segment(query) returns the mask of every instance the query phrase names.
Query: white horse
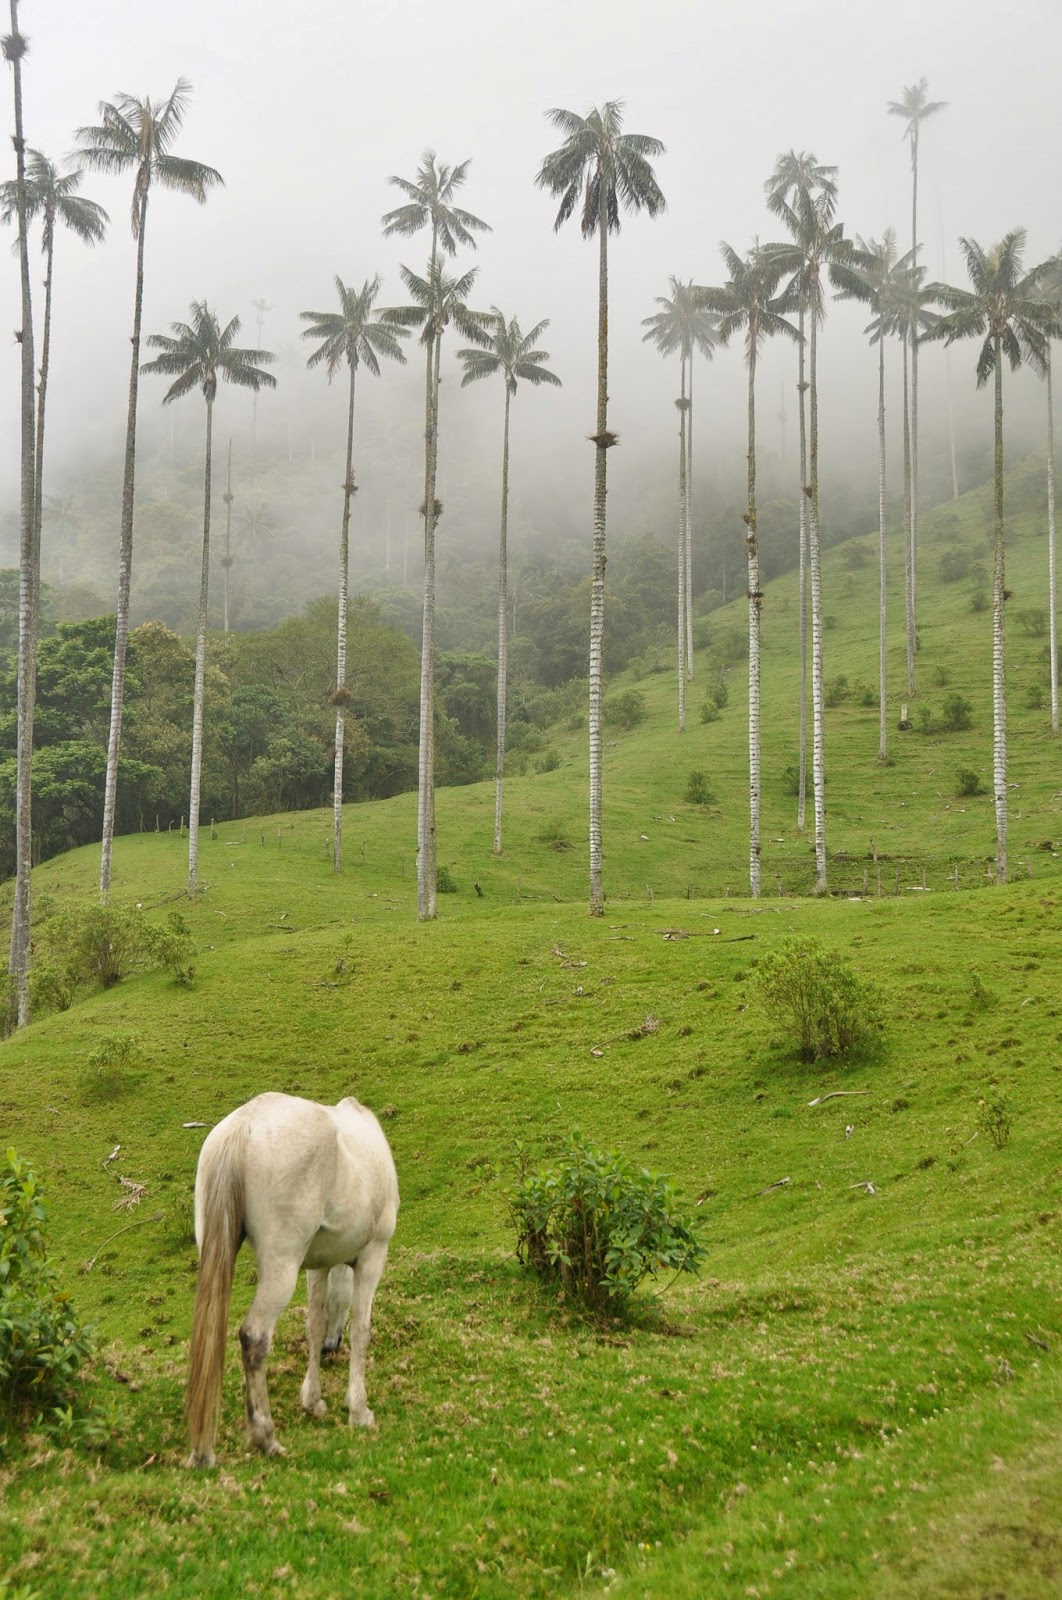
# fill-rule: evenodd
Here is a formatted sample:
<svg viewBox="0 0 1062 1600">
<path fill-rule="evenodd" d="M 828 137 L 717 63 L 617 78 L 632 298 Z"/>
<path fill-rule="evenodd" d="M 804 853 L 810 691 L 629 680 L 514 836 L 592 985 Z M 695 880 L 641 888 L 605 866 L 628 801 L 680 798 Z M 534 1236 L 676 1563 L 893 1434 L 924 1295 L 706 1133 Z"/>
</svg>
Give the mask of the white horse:
<svg viewBox="0 0 1062 1600">
<path fill-rule="evenodd" d="M 364 1372 L 374 1294 L 384 1268 L 400 1200 L 391 1149 L 375 1116 L 351 1097 L 332 1108 L 280 1093 L 264 1093 L 231 1113 L 207 1135 L 200 1154 L 195 1187 L 195 1233 L 200 1256 L 191 1339 L 186 1405 L 191 1445 L 190 1465 L 211 1466 L 220 1399 L 229 1308 L 236 1256 L 244 1238 L 249 1240 L 258 1262 L 258 1287 L 239 1333 L 245 1374 L 248 1442 L 269 1455 L 281 1453 L 269 1407 L 265 1368 L 276 1321 L 292 1297 L 301 1267 L 307 1268 L 309 1364 L 300 1392 L 300 1404 L 309 1415 L 320 1416 L 327 1410 L 320 1393 L 320 1360 L 325 1333 L 333 1349 L 339 1345 L 347 1312 L 353 1302 L 347 1403 L 350 1425 L 372 1426 L 375 1417 L 367 1405 Z"/>
</svg>

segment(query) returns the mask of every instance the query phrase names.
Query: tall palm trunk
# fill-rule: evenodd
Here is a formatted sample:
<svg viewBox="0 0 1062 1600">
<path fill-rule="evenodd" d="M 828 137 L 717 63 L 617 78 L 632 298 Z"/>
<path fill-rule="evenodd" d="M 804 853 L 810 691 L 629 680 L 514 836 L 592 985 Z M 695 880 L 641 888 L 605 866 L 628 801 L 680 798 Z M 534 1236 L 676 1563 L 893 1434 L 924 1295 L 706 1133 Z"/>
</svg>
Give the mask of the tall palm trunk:
<svg viewBox="0 0 1062 1600">
<path fill-rule="evenodd" d="M 231 472 L 232 450 L 232 441 L 230 436 L 227 453 L 226 490 L 224 497 L 226 515 L 224 557 L 222 561 L 223 579 L 223 632 L 227 635 L 230 630 L 230 612 L 229 608 L 230 588 L 230 574 L 232 562 L 231 549 L 231 526 L 233 498 Z"/>
<path fill-rule="evenodd" d="M 684 353 L 681 360 L 681 395 L 678 405 L 680 419 L 679 436 L 679 491 L 677 559 L 678 585 L 677 641 L 678 673 L 678 724 L 680 733 L 685 730 L 685 694 L 688 665 L 687 652 L 688 628 L 687 596 L 688 570 L 687 560 L 689 531 L 687 512 L 688 477 L 687 438 L 686 358 Z"/>
<path fill-rule="evenodd" d="M 117 779 L 123 711 L 131 574 L 135 476 L 136 427 L 144 274 L 144 254 L 148 193 L 146 186 L 141 197 L 138 219 L 136 278 L 122 496 L 118 585 L 114 657 L 112 675 L 111 710 L 105 784 L 101 855 L 100 892 L 103 901 L 110 895 L 112 847 L 115 820 Z"/>
<path fill-rule="evenodd" d="M 995 378 L 993 596 L 993 782 L 996 822 L 996 874 L 998 882 L 1005 882 L 1007 877 L 1007 763 L 1005 673 L 1005 564 L 1003 498 L 1003 408 L 1002 343 L 999 334 L 994 336 Z"/>
<path fill-rule="evenodd" d="M 912 635 L 916 628 L 917 604 L 917 535 L 918 513 L 918 353 L 919 345 L 917 312 L 912 317 L 909 332 L 911 351 L 911 397 L 910 502 L 910 559 L 911 621 Z M 912 138 L 912 259 L 917 266 L 918 237 L 917 228 L 918 165 L 918 128 L 916 122 Z M 911 670 L 912 674 L 911 685 L 912 693 L 914 686 L 914 638 L 912 638 Z"/>
<path fill-rule="evenodd" d="M 1048 342 L 1046 372 L 1048 449 L 1047 464 L 1048 544 L 1049 611 L 1049 642 L 1051 717 L 1052 732 L 1057 735 L 1059 730 L 1058 644 L 1057 635 L 1055 482 L 1054 458 L 1053 396 L 1050 343 Z"/>
<path fill-rule="evenodd" d="M 886 604 L 887 599 L 886 540 L 886 451 L 884 332 L 879 338 L 878 431 L 879 563 L 879 760 L 885 761 L 887 754 Z"/>
<path fill-rule="evenodd" d="M 351 501 L 355 488 L 353 472 L 353 442 L 356 366 L 351 363 L 348 409 L 344 495 L 339 558 L 336 683 L 335 704 L 336 710 L 333 801 L 333 871 L 339 873 L 342 867 L 342 820 L 346 679 L 349 563 L 349 532 Z"/>
<path fill-rule="evenodd" d="M 762 597 L 760 589 L 756 508 L 755 407 L 756 330 L 749 326 L 748 398 L 747 510 L 745 516 L 748 575 L 749 625 L 749 655 L 748 716 L 750 816 L 750 895 L 758 898 L 760 891 L 760 616 Z"/>
<path fill-rule="evenodd" d="M 4 47 L 13 68 L 16 169 L 21 297 L 21 366 L 20 427 L 21 431 L 19 633 L 17 696 L 16 876 L 9 968 L 13 980 L 9 1000 L 9 1023 L 29 1024 L 31 1009 L 29 974 L 31 952 L 32 766 L 37 618 L 39 605 L 39 544 L 36 538 L 35 469 L 34 344 L 27 227 L 21 61 L 26 47 L 18 27 L 17 0 L 10 0 L 11 33 Z"/>
<path fill-rule="evenodd" d="M 809 444 L 809 484 L 810 492 L 808 526 L 809 559 L 811 584 L 812 662 L 812 762 L 816 875 L 816 892 L 824 893 L 827 887 L 827 870 L 825 816 L 824 695 L 823 633 L 821 582 L 818 450 L 817 361 L 817 318 L 812 308 L 809 359 L 810 439 Z"/>
<path fill-rule="evenodd" d="M 800 657 L 799 769 L 797 830 L 803 834 L 806 822 L 807 752 L 807 683 L 808 585 L 807 562 L 808 536 L 808 502 L 806 412 L 805 343 L 805 297 L 802 290 L 798 310 L 798 376 L 800 479 L 799 512 L 799 556 L 798 560 Z"/>
<path fill-rule="evenodd" d="M 434 771 L 435 540 L 438 412 L 438 382 L 442 335 L 438 331 L 427 345 L 426 374 L 426 435 L 424 515 L 425 525 L 419 737 L 418 828 L 418 919 L 431 920 L 436 916 L 436 849 Z"/>
<path fill-rule="evenodd" d="M 905 626 L 907 693 L 911 696 L 915 691 L 915 626 L 913 573 L 912 569 L 913 551 L 911 534 L 912 514 L 912 462 L 911 447 L 909 365 L 909 347 L 905 333 L 903 340 L 903 497 L 902 523 L 904 554 L 905 596 Z"/>
<path fill-rule="evenodd" d="M 433 920 L 436 915 L 436 845 L 434 775 L 434 634 L 435 612 L 435 546 L 439 368 L 441 352 L 441 330 L 436 330 L 426 344 L 424 540 L 424 557 L 418 763 L 417 865 L 418 920 Z M 437 255 L 437 223 L 433 220 L 428 284 L 434 284 Z"/>
<path fill-rule="evenodd" d="M 198 849 L 204 710 L 206 644 L 209 574 L 209 552 L 211 504 L 213 394 L 208 391 L 206 397 L 207 424 L 206 431 L 204 483 L 204 516 L 201 572 L 196 641 L 189 816 L 189 865 L 188 896 L 193 899 L 197 891 Z"/>
<path fill-rule="evenodd" d="M 602 863 L 602 747 L 604 598 L 607 472 L 607 450 L 611 441 L 607 431 L 608 291 L 607 248 L 607 207 L 602 205 L 599 223 L 599 296 L 597 402 L 595 444 L 595 460 L 589 673 L 589 776 L 590 916 L 602 916 L 604 911 Z"/>
<path fill-rule="evenodd" d="M 43 240 L 46 264 L 45 290 L 36 422 L 34 521 L 35 562 L 39 582 L 40 551 L 43 505 L 43 469 L 46 401 L 50 362 L 55 217 L 53 212 L 45 216 Z"/>
<path fill-rule="evenodd" d="M 511 393 L 509 384 L 506 380 L 504 417 L 498 589 L 498 656 L 496 716 L 497 736 L 495 821 L 493 850 L 495 855 L 501 854 L 504 767 L 507 705 L 507 623 L 508 597 L 507 526 L 510 410 Z"/>
<path fill-rule="evenodd" d="M 687 677 L 692 681 L 694 670 L 693 643 L 692 549 L 692 537 L 693 515 L 692 507 L 693 489 L 693 410 L 694 362 L 692 352 L 689 364 L 689 380 L 688 403 L 686 415 L 686 496 L 685 519 L 686 613 L 686 657 Z"/>
</svg>

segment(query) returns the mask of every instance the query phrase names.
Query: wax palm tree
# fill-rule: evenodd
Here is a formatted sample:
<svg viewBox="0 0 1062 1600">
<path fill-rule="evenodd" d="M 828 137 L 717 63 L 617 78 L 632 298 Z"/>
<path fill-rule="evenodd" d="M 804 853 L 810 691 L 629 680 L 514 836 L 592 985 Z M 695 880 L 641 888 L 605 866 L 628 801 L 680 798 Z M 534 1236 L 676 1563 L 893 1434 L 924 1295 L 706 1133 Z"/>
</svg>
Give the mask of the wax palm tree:
<svg viewBox="0 0 1062 1600">
<path fill-rule="evenodd" d="M 1047 404 L 1047 489 L 1048 535 L 1049 640 L 1050 691 L 1052 733 L 1059 734 L 1059 685 L 1058 662 L 1056 539 L 1054 450 L 1053 397 L 1051 343 L 1047 342 L 1045 375 Z M 1041 292 L 1054 310 L 1056 317 L 1062 317 L 1062 251 L 1046 263 L 1041 283 Z"/>
<path fill-rule="evenodd" d="M 17 0 L 10 0 L 10 33 L 3 37 L 2 51 L 13 71 L 16 168 L 15 191 L 21 295 L 21 327 L 17 335 L 21 348 L 20 440 L 20 503 L 19 640 L 17 678 L 16 873 L 9 963 L 10 983 L 7 1012 L 7 1027 L 24 1026 L 30 1021 L 31 1001 L 29 982 L 31 947 L 32 786 L 31 782 L 35 688 L 35 658 L 39 588 L 39 546 L 36 541 L 35 484 L 34 344 L 28 242 L 28 207 L 22 95 L 22 62 L 29 45 L 19 30 Z"/>
<path fill-rule="evenodd" d="M 106 174 L 134 173 L 131 226 L 137 249 L 131 357 L 123 477 L 115 643 L 102 834 L 100 893 L 105 900 L 109 892 L 118 764 L 123 711 L 134 510 L 136 423 L 144 276 L 145 246 L 149 196 L 153 186 L 176 190 L 204 204 L 209 189 L 223 182 L 218 172 L 205 164 L 172 154 L 172 147 L 182 127 L 191 89 L 187 80 L 179 79 L 168 99 L 160 102 L 119 93 L 114 102 L 100 102 L 100 123 L 78 129 L 79 153 L 88 168 Z"/>
<path fill-rule="evenodd" d="M 1062 333 L 1056 310 L 1041 286 L 1047 272 L 1047 262 L 1026 273 L 1023 269 L 1025 229 L 1014 229 L 988 250 L 970 237 L 959 240 L 971 283 L 970 290 L 934 283 L 928 292 L 948 309 L 926 336 L 950 342 L 972 336 L 982 341 L 976 366 L 977 388 L 994 378 L 993 686 L 993 782 L 996 824 L 996 881 L 1007 880 L 1007 763 L 1005 673 L 1005 564 L 1003 414 L 1003 367 L 1005 359 L 1014 371 L 1025 360 L 1042 376 L 1046 374 L 1050 339 Z"/>
<path fill-rule="evenodd" d="M 345 472 L 339 560 L 335 741 L 333 807 L 333 871 L 341 871 L 342 804 L 345 707 L 350 698 L 346 683 L 350 509 L 356 488 L 353 465 L 355 389 L 358 369 L 363 365 L 374 377 L 380 374 L 379 357 L 406 363 L 399 340 L 406 336 L 406 329 L 373 311 L 381 280 L 378 276 L 365 281 L 360 292 L 350 288 L 337 276 L 335 282 L 341 308 L 336 312 L 300 312 L 301 319 L 309 323 L 301 337 L 320 342 L 306 363 L 311 368 L 324 364 L 330 382 L 344 365 L 349 373 Z"/>
<path fill-rule="evenodd" d="M 758 352 L 764 340 L 778 334 L 798 342 L 799 330 L 782 314 L 792 309 L 795 299 L 791 289 L 777 295 L 778 285 L 789 269 L 789 253 L 783 246 L 755 244 L 743 257 L 724 241 L 720 248 L 730 276 L 724 287 L 698 289 L 703 305 L 718 315 L 717 342 L 725 346 L 735 334 L 743 332 L 748 379 L 747 417 L 748 421 L 746 539 L 748 571 L 749 629 L 749 696 L 750 894 L 755 898 L 760 892 L 760 677 L 759 642 L 762 595 L 759 576 L 756 495 L 755 383 Z"/>
<path fill-rule="evenodd" d="M 408 276 L 416 285 L 413 306 L 405 308 L 409 326 L 421 327 L 426 361 L 425 398 L 424 544 L 424 577 L 418 781 L 418 917 L 422 920 L 434 918 L 436 905 L 436 843 L 434 777 L 434 635 L 435 531 L 438 514 L 436 483 L 438 448 L 438 385 L 443 327 L 437 314 L 449 294 L 456 294 L 455 304 L 463 305 L 463 296 L 454 285 L 474 282 L 474 272 L 458 280 L 446 279 L 440 268 L 440 255 L 454 257 L 459 243 L 476 249 L 475 232 L 490 231 L 488 223 L 455 204 L 455 196 L 466 180 L 469 161 L 452 166 L 438 161 L 434 150 L 425 150 L 414 180 L 392 175 L 388 181 L 407 197 L 405 203 L 382 217 L 383 236 L 412 237 L 427 228 L 431 231 L 427 277 Z"/>
<path fill-rule="evenodd" d="M 561 381 L 545 364 L 550 359 L 549 352 L 535 347 L 549 323 L 542 320 L 525 334 L 516 318 L 509 319 L 495 306 L 490 309 L 493 319 L 488 346 L 462 349 L 456 353 L 464 366 L 462 388 L 480 379 L 496 375 L 502 376 L 505 391 L 503 437 L 498 586 L 498 652 L 496 736 L 496 795 L 493 851 L 496 855 L 501 853 L 507 696 L 507 644 L 508 566 L 507 541 L 509 466 L 510 405 L 521 381 L 536 387 L 544 384 L 559 386 Z"/>
<path fill-rule="evenodd" d="M 82 172 L 76 169 L 62 174 L 57 166 L 38 150 L 31 149 L 26 152 L 26 206 L 28 219 L 41 219 L 42 251 L 45 259 L 44 304 L 41 331 L 41 349 L 37 400 L 35 463 L 36 475 L 35 505 L 36 511 L 35 537 L 39 545 L 43 502 L 42 488 L 46 400 L 50 361 L 51 323 L 55 237 L 57 225 L 64 227 L 85 244 L 93 246 L 104 238 L 109 217 L 103 207 L 79 194 Z M 5 222 L 17 221 L 17 180 L 0 184 L 0 215 Z"/>
<path fill-rule="evenodd" d="M 676 404 L 679 411 L 678 617 L 679 730 L 685 728 L 685 681 L 692 673 L 692 509 L 693 356 L 699 352 L 711 359 L 716 339 L 716 318 L 699 302 L 691 280 L 685 283 L 670 277 L 671 298 L 656 297 L 661 310 L 643 320 L 643 342 L 653 342 L 664 357 L 678 352 L 680 359 L 680 396 Z"/>
<path fill-rule="evenodd" d="M 583 116 L 558 107 L 546 113 L 551 125 L 564 135 L 564 143 L 545 157 L 535 182 L 561 201 L 553 227 L 557 232 L 579 206 L 581 234 L 598 240 L 598 343 L 596 424 L 592 440 L 595 446 L 595 466 L 589 667 L 590 915 L 603 916 L 604 898 L 602 871 L 602 747 L 604 594 L 606 526 L 607 450 L 617 442 L 617 435 L 608 429 L 607 406 L 608 334 L 608 235 L 620 230 L 622 211 L 645 211 L 653 218 L 667 206 L 650 162 L 666 152 L 663 143 L 648 135 L 623 133 L 623 102 L 613 100 Z"/>
<path fill-rule="evenodd" d="M 171 335 L 152 334 L 147 340 L 148 346 L 161 352 L 154 360 L 144 363 L 142 371 L 174 378 L 162 401 L 167 405 L 200 387 L 206 401 L 206 425 L 204 471 L 204 510 L 201 573 L 196 642 L 189 817 L 189 867 L 188 894 L 191 899 L 197 891 L 198 844 L 209 568 L 213 410 L 219 379 L 252 391 L 277 385 L 274 376 L 262 369 L 276 360 L 271 352 L 234 345 L 240 327 L 240 319 L 236 316 L 223 327 L 204 301 L 191 303 L 191 323 L 174 322 Z"/>
<path fill-rule="evenodd" d="M 425 526 L 419 736 L 418 813 L 418 917 L 424 921 L 436 917 L 436 844 L 434 774 L 435 532 L 442 507 L 436 496 L 440 367 L 442 336 L 451 323 L 463 337 L 476 344 L 486 345 L 494 319 L 491 313 L 473 311 L 467 303 L 478 273 L 474 268 L 457 278 L 446 276 L 437 257 L 428 277 L 421 277 L 404 265 L 399 272 L 412 300 L 407 305 L 389 308 L 386 317 L 404 328 L 420 328 L 420 341 L 426 351 L 425 499 L 421 508 Z"/>
<path fill-rule="evenodd" d="M 903 135 L 910 143 L 912 182 L 911 223 L 911 250 L 917 254 L 919 247 L 917 215 L 918 187 L 918 158 L 920 127 L 923 122 L 946 107 L 947 101 L 929 101 L 927 80 L 924 76 L 917 83 L 905 86 L 901 100 L 887 103 L 887 113 L 902 118 L 906 124 Z M 918 336 L 914 328 L 914 337 L 909 336 L 910 366 L 910 463 L 908 479 L 911 554 L 910 561 L 911 612 L 915 611 L 917 581 L 918 470 Z"/>
<path fill-rule="evenodd" d="M 824 274 L 830 264 L 848 260 L 852 249 L 835 217 L 837 190 L 832 175 L 836 169 L 819 165 L 812 154 L 791 152 L 779 159 L 768 191 L 768 207 L 784 221 L 792 240 L 787 257 L 792 292 L 808 326 L 808 477 L 804 488 L 811 597 L 812 678 L 812 763 L 817 893 L 825 892 L 827 868 L 825 817 L 824 694 L 823 629 L 821 585 L 817 354 L 817 333 L 825 314 Z"/>
<path fill-rule="evenodd" d="M 798 498 L 799 548 L 798 564 L 800 651 L 799 769 L 797 830 L 802 833 L 805 825 L 807 762 L 807 674 L 809 527 L 807 429 L 806 329 L 809 285 L 802 283 L 797 297 L 798 327 L 801 337 L 798 349 L 798 419 L 800 494 Z M 786 215 L 787 226 L 798 225 L 793 208 L 799 197 L 821 197 L 823 204 L 833 208 L 836 202 L 836 167 L 820 164 L 814 154 L 791 149 L 777 158 L 774 170 L 765 184 L 768 207 L 777 214 Z"/>
<path fill-rule="evenodd" d="M 914 267 L 914 251 L 898 257 L 895 233 L 887 228 L 881 241 L 858 239 L 851 262 L 831 266 L 830 277 L 840 299 L 851 299 L 870 306 L 875 314 L 864 331 L 878 348 L 879 629 L 879 761 L 887 759 L 886 597 L 886 443 L 885 420 L 885 367 L 884 354 L 886 337 L 897 331 L 901 320 L 900 296 L 906 285 L 906 277 Z"/>
<path fill-rule="evenodd" d="M 933 298 L 932 289 L 925 286 L 925 269 L 915 263 L 915 253 L 911 252 L 912 259 L 901 281 L 897 282 L 895 331 L 902 341 L 903 389 L 902 396 L 903 470 L 902 522 L 905 572 L 905 629 L 907 692 L 914 695 L 916 679 L 916 577 L 915 438 L 916 407 L 914 401 L 915 384 L 914 377 L 918 348 L 937 319 L 936 314 L 927 309 Z"/>
</svg>

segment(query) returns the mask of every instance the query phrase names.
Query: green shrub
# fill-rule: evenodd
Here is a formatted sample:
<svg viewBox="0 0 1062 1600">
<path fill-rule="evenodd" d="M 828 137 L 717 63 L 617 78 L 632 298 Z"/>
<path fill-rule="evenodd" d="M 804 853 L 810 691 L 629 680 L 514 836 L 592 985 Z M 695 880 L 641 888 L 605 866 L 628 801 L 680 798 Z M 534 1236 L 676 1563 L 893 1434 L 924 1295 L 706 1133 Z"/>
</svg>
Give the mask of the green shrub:
<svg viewBox="0 0 1062 1600">
<path fill-rule="evenodd" d="M 709 805 L 714 803 L 714 796 L 709 788 L 706 774 L 702 771 L 696 769 L 689 772 L 685 794 L 685 798 L 690 804 Z"/>
<path fill-rule="evenodd" d="M 80 988 L 110 988 L 134 973 L 161 968 L 168 969 L 177 981 L 189 986 L 194 975 L 195 944 L 181 914 L 172 911 L 162 926 L 148 923 L 139 905 L 122 906 L 91 904 L 50 918 L 42 925 L 39 951 L 34 963 L 34 998 L 44 1009 L 66 1009 Z"/>
<path fill-rule="evenodd" d="M 976 587 L 970 597 L 970 610 L 976 614 L 981 614 L 988 610 L 990 603 L 989 597 L 985 589 L 981 587 Z"/>
<path fill-rule="evenodd" d="M 606 706 L 605 715 L 607 723 L 621 730 L 629 730 L 641 723 L 647 717 L 645 696 L 638 690 L 630 689 L 609 698 Z"/>
<path fill-rule="evenodd" d="M 969 551 L 961 548 L 955 548 L 943 552 L 939 559 L 939 568 L 941 580 L 946 583 L 960 581 L 970 574 L 971 558 Z"/>
<path fill-rule="evenodd" d="M 0 1435 L 32 1422 L 51 1433 L 69 1431 L 79 1372 L 92 1350 L 91 1331 L 79 1322 L 47 1256 L 44 1233 L 47 1215 L 34 1168 L 11 1148 L 0 1163 Z"/>
<path fill-rule="evenodd" d="M 972 704 L 959 693 L 951 693 L 944 698 L 942 713 L 942 725 L 945 730 L 951 732 L 964 731 L 972 727 Z"/>
<path fill-rule="evenodd" d="M 532 1168 L 522 1151 L 517 1187 L 509 1197 L 511 1217 L 517 1232 L 517 1258 L 543 1278 L 554 1282 L 593 1311 L 622 1311 L 642 1280 L 659 1272 L 696 1272 L 707 1254 L 691 1223 L 678 1214 L 675 1195 L 666 1179 L 645 1170 L 633 1171 L 614 1153 L 597 1150 L 577 1131 L 566 1139 L 556 1162 Z"/>
<path fill-rule="evenodd" d="M 824 694 L 825 706 L 835 708 L 841 704 L 848 698 L 850 693 L 847 675 L 841 674 L 833 678 L 825 685 Z"/>
<path fill-rule="evenodd" d="M 699 710 L 700 721 L 704 724 L 711 724 L 718 720 L 720 716 L 720 712 L 718 707 L 711 698 L 706 698 L 701 704 Z"/>
<path fill-rule="evenodd" d="M 436 872 L 436 892 L 442 894 L 454 894 L 458 892 L 458 885 L 449 868 L 445 865 L 439 865 Z"/>
<path fill-rule="evenodd" d="M 964 797 L 972 797 L 985 793 L 980 775 L 976 770 L 968 767 L 960 767 L 957 774 L 957 795 Z"/>
<path fill-rule="evenodd" d="M 978 1130 L 986 1136 L 997 1150 L 1004 1148 L 1009 1141 L 1011 1129 L 1010 1109 L 1005 1097 L 998 1091 L 978 1101 Z"/>
<path fill-rule="evenodd" d="M 874 1044 L 883 1033 L 883 1012 L 876 988 L 859 978 L 847 960 L 827 950 L 819 938 L 795 935 L 784 940 L 778 949 L 762 959 L 754 978 L 771 1021 L 795 1034 L 798 1053 L 804 1062 L 847 1054 Z"/>
<path fill-rule="evenodd" d="M 130 1071 L 142 1058 L 142 1036 L 138 1031 L 120 1030 L 102 1035 L 95 1047 L 87 1053 L 86 1059 L 89 1070 L 83 1081 L 86 1100 L 105 1101 L 119 1098 L 134 1086 L 137 1076 Z"/>
</svg>

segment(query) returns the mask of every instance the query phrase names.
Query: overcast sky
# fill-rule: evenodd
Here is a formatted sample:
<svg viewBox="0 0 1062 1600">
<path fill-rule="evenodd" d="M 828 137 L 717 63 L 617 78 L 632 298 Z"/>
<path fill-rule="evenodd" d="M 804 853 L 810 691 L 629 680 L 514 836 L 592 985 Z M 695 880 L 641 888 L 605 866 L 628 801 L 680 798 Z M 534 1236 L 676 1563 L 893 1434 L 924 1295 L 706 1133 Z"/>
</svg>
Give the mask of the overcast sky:
<svg viewBox="0 0 1062 1600">
<path fill-rule="evenodd" d="M 923 127 L 920 212 L 928 273 L 962 282 L 957 236 L 969 233 L 987 245 L 1017 225 L 1029 227 L 1028 264 L 1056 250 L 1062 237 L 1056 170 L 1062 139 L 1062 5 L 1056 0 L 895 0 L 883 7 L 848 0 L 656 0 L 510 0 L 506 3 L 351 0 L 184 0 L 166 8 L 132 0 L 21 0 L 20 23 L 32 46 L 24 70 L 27 142 L 58 158 L 74 149 L 73 131 L 118 91 L 163 99 L 182 75 L 195 89 L 178 152 L 218 167 L 226 182 L 201 209 L 183 196 L 159 193 L 149 219 L 144 331 L 163 330 L 202 297 L 224 318 L 238 312 L 253 344 L 255 298 L 271 302 L 263 342 L 282 356 L 290 387 L 260 405 L 299 412 L 308 379 L 295 380 L 299 310 L 331 306 L 335 273 L 355 284 L 380 271 L 385 301 L 401 298 L 397 263 L 423 266 L 423 241 L 381 239 L 379 217 L 400 200 L 387 175 L 413 175 L 426 146 L 447 162 L 471 161 L 462 203 L 493 225 L 478 251 L 478 303 L 551 325 L 543 340 L 566 387 L 520 398 L 534 445 L 573 470 L 590 516 L 596 278 L 594 253 L 573 222 L 554 235 L 555 203 L 532 183 L 543 155 L 559 142 L 543 112 L 624 100 L 627 130 L 654 134 L 668 146 L 656 169 L 669 206 L 661 219 L 629 218 L 612 249 L 612 422 L 629 448 L 611 455 L 610 502 L 635 495 L 645 453 L 670 448 L 674 377 L 640 334 L 671 274 L 713 284 L 724 277 L 717 244 L 724 237 L 740 250 L 779 231 L 763 206 L 763 184 L 779 152 L 793 145 L 841 168 L 839 213 L 849 233 L 879 236 L 892 223 L 907 244 L 911 177 L 902 124 L 885 107 L 921 76 L 948 108 Z M 87 175 L 82 190 L 112 212 L 111 237 L 93 253 L 62 237 L 57 252 L 51 463 L 59 474 L 90 452 L 119 452 L 124 419 L 134 265 L 129 181 Z M 874 357 L 860 340 L 861 312 L 840 310 L 823 334 L 823 449 L 867 407 L 867 448 L 873 451 Z M 740 439 L 740 351 L 733 349 L 700 376 L 700 440 L 736 453 Z M 0 417 L 7 446 L 0 473 L 9 500 L 17 476 L 17 346 L 11 341 L 0 377 Z M 972 396 L 973 347 L 952 353 L 956 402 L 989 439 L 989 401 Z M 925 356 L 928 433 L 943 390 L 943 355 Z M 776 419 L 783 383 L 780 353 L 765 364 L 765 413 Z M 19 325 L 17 266 L 11 260 L 2 277 L 7 329 Z M 473 434 L 493 417 L 489 396 L 460 397 Z M 422 383 L 419 362 L 383 381 L 408 389 L 411 415 Z M 159 394 L 145 379 L 140 404 L 154 413 Z M 459 420 L 443 411 L 443 434 Z"/>
</svg>

